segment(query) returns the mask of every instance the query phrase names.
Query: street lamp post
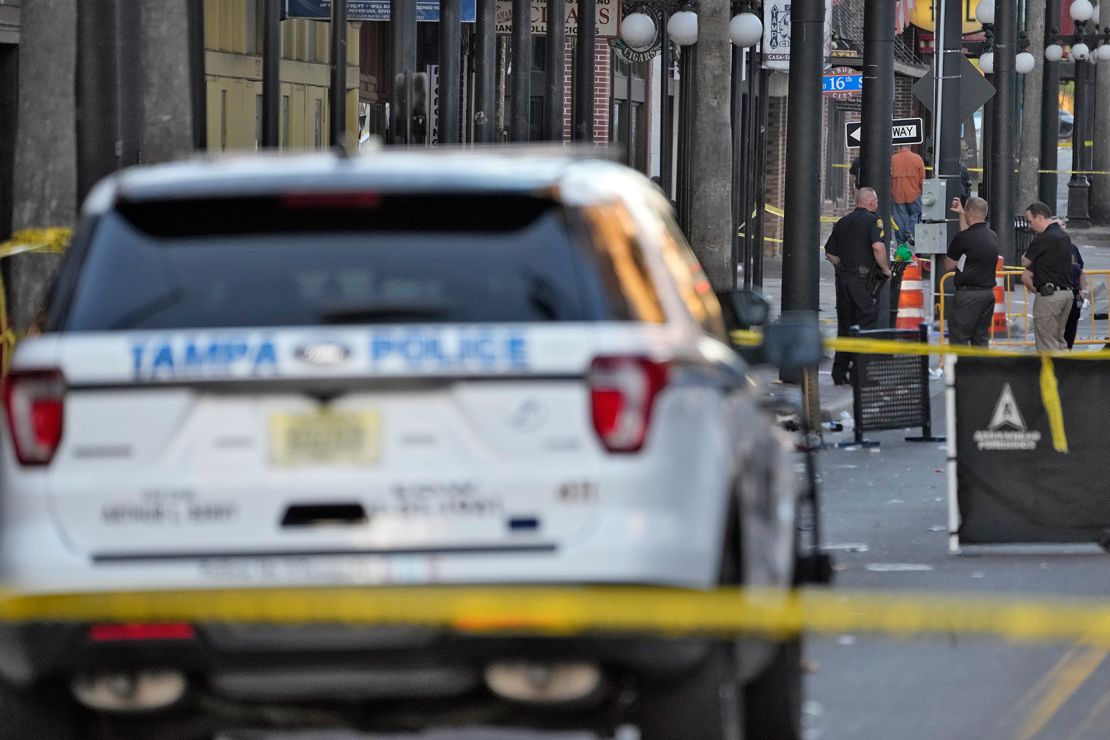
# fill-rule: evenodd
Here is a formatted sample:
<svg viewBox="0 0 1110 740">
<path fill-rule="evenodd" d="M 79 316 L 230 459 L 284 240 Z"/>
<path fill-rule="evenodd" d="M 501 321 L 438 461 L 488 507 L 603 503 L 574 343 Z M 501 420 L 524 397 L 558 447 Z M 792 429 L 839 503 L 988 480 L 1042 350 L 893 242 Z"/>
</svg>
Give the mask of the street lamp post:
<svg viewBox="0 0 1110 740">
<path fill-rule="evenodd" d="M 645 52 L 658 47 L 661 61 L 659 86 L 660 102 L 660 186 L 670 198 L 675 190 L 673 180 L 673 113 L 670 103 L 670 73 L 672 64 L 671 41 L 682 48 L 696 42 L 697 34 L 696 16 L 688 4 L 679 0 L 647 0 L 631 5 L 621 24 L 621 41 L 634 52 Z M 676 24 L 677 36 L 671 33 L 671 19 L 680 13 L 689 13 Z"/>
<path fill-rule="evenodd" d="M 1088 40 L 1093 44 L 1098 44 L 1097 28 L 1093 29 L 1087 26 L 1095 11 L 1089 0 L 1075 0 L 1069 9 L 1069 14 L 1076 23 L 1070 53 L 1074 66 L 1074 102 L 1071 176 L 1068 183 L 1067 217 L 1069 225 L 1078 228 L 1090 227 L 1089 197 L 1090 183 L 1085 171 L 1085 146 L 1089 133 L 1087 129 L 1087 80 L 1089 72 L 1088 60 L 1092 55 Z"/>
<path fill-rule="evenodd" d="M 762 40 L 763 24 L 751 0 L 744 0 L 737 7 L 729 28 L 733 51 L 732 77 L 733 81 L 732 151 L 733 157 L 732 203 L 733 207 L 733 274 L 742 273 L 743 288 L 750 289 L 754 283 L 755 251 L 763 246 L 754 241 L 756 220 L 762 215 L 753 203 L 759 200 L 756 194 L 761 187 L 762 179 L 754 166 L 756 158 L 754 126 L 759 124 L 756 108 L 756 88 L 759 69 L 755 47 Z"/>
<path fill-rule="evenodd" d="M 1058 162 L 1059 110 L 1058 102 L 1060 74 L 1059 63 L 1063 53 L 1062 47 L 1055 41 L 1058 31 L 1057 24 L 1060 18 L 1060 0 L 1046 0 L 1045 22 L 1046 27 L 1042 84 L 1040 161 L 1041 172 L 1038 183 L 1038 192 L 1039 200 L 1049 205 L 1054 213 L 1057 209 L 1057 175 L 1053 171 L 1057 169 Z"/>
</svg>

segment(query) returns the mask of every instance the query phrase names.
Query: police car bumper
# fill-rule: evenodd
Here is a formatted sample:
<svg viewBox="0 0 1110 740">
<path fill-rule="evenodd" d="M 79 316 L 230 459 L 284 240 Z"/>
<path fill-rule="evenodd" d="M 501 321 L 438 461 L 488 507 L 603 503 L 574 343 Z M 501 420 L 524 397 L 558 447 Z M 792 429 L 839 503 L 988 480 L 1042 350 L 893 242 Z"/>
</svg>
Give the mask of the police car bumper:
<svg viewBox="0 0 1110 740">
<path fill-rule="evenodd" d="M 96 638 L 96 625 L 25 624 L 0 626 L 0 680 L 20 688 L 73 685 L 75 681 L 104 677 L 181 674 L 194 692 L 241 702 L 331 702 L 371 699 L 411 700 L 465 698 L 489 691 L 488 670 L 494 666 L 526 665 L 540 669 L 571 665 L 590 666 L 600 678 L 593 699 L 631 675 L 646 680 L 663 679 L 691 668 L 706 656 L 711 642 L 697 639 L 631 638 L 588 636 L 549 638 L 470 636 L 423 628 L 326 625 L 281 626 L 196 624 L 186 639 L 106 641 Z"/>
</svg>

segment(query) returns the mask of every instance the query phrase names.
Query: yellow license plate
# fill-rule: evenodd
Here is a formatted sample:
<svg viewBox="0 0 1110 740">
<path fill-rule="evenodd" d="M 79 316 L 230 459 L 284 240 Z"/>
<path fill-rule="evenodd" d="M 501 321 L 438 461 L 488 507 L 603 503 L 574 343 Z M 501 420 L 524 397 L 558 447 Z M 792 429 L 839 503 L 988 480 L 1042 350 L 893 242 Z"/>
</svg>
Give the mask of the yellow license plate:
<svg viewBox="0 0 1110 740">
<path fill-rule="evenodd" d="M 376 412 L 341 413 L 324 412 L 313 414 L 273 414 L 270 420 L 270 443 L 271 459 L 275 464 L 286 466 L 313 464 L 346 464 L 350 465 L 374 463 L 378 459 L 380 440 L 380 418 Z"/>
</svg>

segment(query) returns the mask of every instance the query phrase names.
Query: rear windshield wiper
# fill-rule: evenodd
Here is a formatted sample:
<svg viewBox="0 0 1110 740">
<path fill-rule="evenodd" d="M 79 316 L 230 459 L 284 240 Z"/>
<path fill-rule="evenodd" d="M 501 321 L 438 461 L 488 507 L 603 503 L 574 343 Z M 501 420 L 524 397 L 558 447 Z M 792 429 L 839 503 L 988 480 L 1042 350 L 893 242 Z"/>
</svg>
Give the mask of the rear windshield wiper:
<svg viewBox="0 0 1110 740">
<path fill-rule="evenodd" d="M 445 304 L 381 302 L 327 307 L 319 311 L 319 323 L 326 324 L 388 323 L 390 322 L 425 321 L 443 318 L 450 315 L 450 307 Z"/>
</svg>

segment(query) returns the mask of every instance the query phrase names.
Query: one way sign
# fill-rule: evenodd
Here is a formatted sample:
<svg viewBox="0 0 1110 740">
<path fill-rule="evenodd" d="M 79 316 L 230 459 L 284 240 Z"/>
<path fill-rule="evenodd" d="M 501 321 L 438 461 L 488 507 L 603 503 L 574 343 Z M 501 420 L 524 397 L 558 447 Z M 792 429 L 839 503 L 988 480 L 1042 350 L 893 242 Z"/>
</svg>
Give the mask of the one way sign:
<svg viewBox="0 0 1110 740">
<path fill-rule="evenodd" d="M 923 140 L 922 118 L 909 118 L 907 119 L 896 119 L 892 121 L 892 143 L 895 146 L 899 145 L 920 144 Z M 850 148 L 859 147 L 861 143 L 862 122 L 846 122 L 845 127 L 845 136 L 846 146 Z"/>
</svg>

